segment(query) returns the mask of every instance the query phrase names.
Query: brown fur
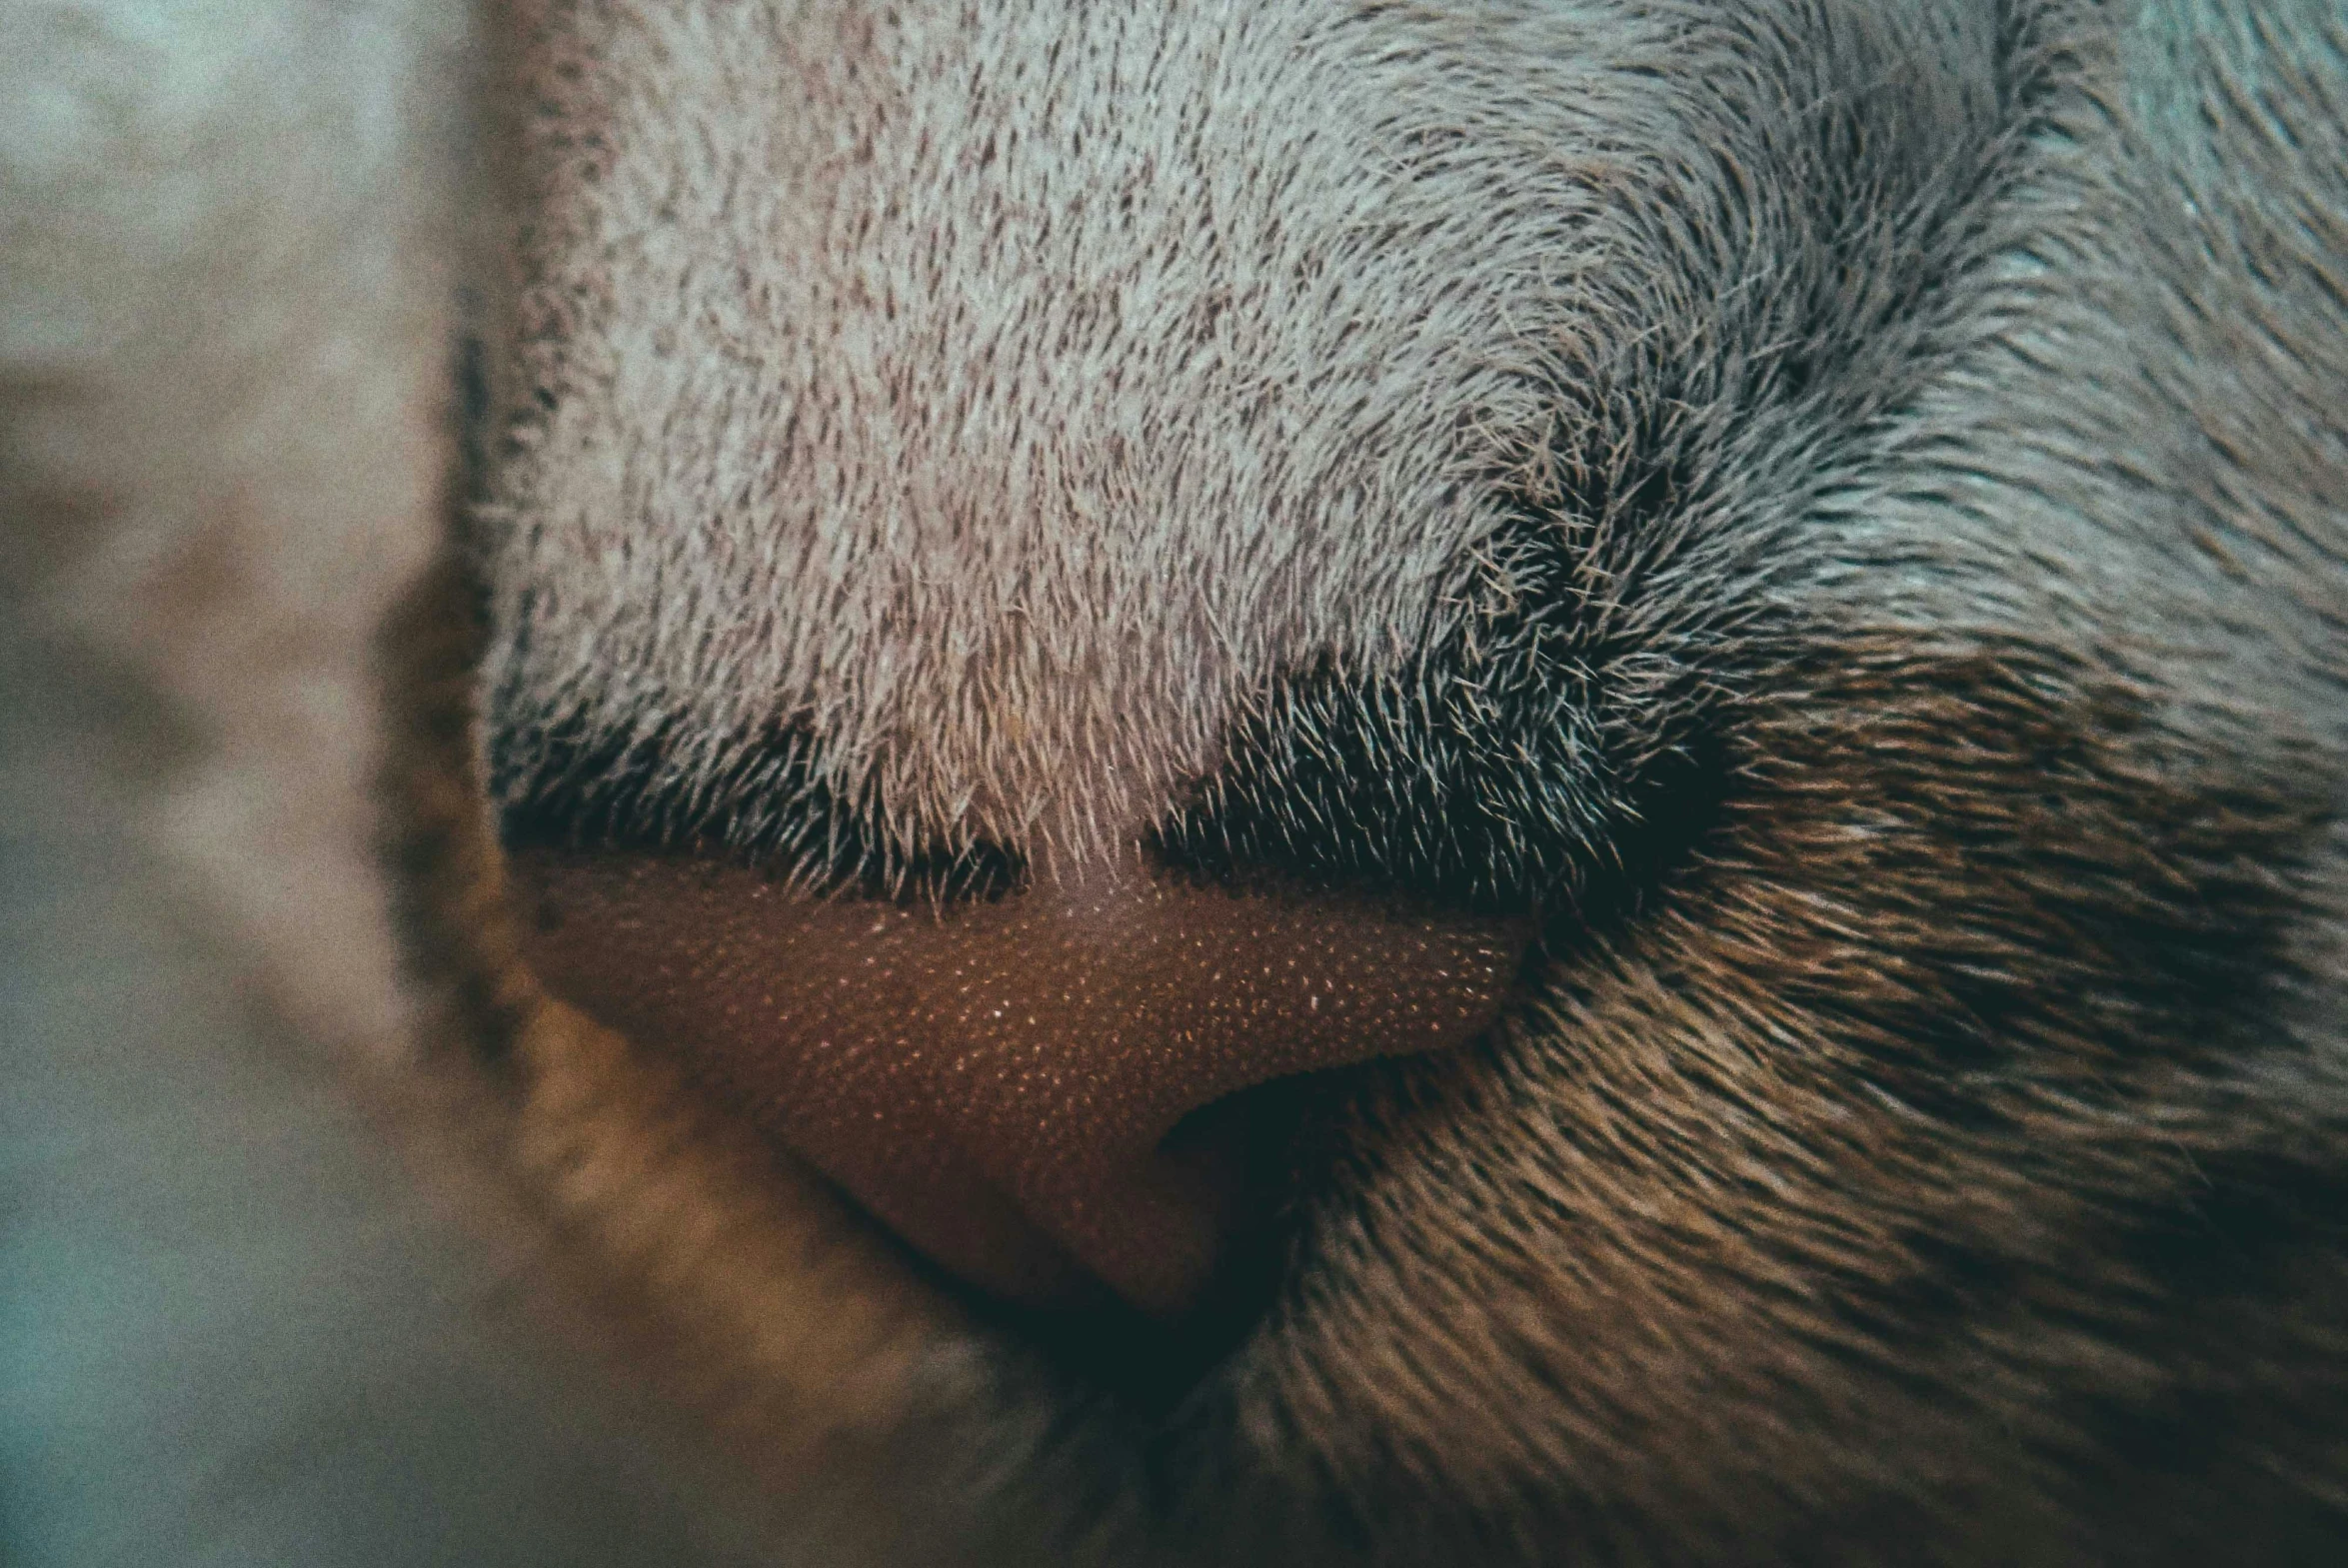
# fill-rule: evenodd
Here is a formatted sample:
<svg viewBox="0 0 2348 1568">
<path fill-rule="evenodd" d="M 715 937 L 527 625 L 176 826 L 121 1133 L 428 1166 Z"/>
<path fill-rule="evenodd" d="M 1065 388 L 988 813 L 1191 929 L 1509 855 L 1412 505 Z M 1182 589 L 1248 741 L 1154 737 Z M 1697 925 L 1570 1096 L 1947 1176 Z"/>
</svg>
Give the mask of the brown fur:
<svg viewBox="0 0 2348 1568">
<path fill-rule="evenodd" d="M 518 3 L 491 15 L 488 112 L 509 273 L 476 278 L 478 522 L 379 635 L 380 612 L 436 522 L 438 279 L 459 258 L 441 78 L 290 1 L 305 113 L 379 73 L 396 114 L 280 125 L 235 16 L 203 22 L 238 69 L 186 78 L 201 149 L 300 146 L 310 206 L 211 151 L 185 165 L 211 227 L 183 247 L 160 230 L 164 130 L 99 145 L 30 119 L 0 123 L 0 169 L 49 196 L 8 227 L 8 608 L 9 994 L 34 996 L 11 1279 L 87 1416 L 17 1379 L 32 1560 L 245 1555 L 292 1560 L 1868 1563 L 2329 1561 L 2348 1540 L 2348 29 L 2329 5 L 1505 5 L 938 11 Z M 880 881 L 925 853 L 1051 844 L 1544 906 L 1551 920 L 1521 1013 L 1470 1052 L 1349 1072 L 1315 1092 L 1270 1309 L 1173 1412 L 1133 1409 L 942 1289 L 802 1171 L 629 1042 L 543 997 L 506 930 L 495 817 L 586 758 L 651 755 L 651 798 L 701 800 L 780 722 L 877 841 Z M 38 52 L 71 104 L 97 102 L 108 48 L 45 18 Z M 54 351 L 86 276 L 117 279 L 114 330 Z M 735 848 L 770 851 L 817 792 L 757 799 Z M 310 358 L 332 323 L 377 353 Z M 129 1262 L 57 1271 L 65 1239 Z M 351 696 L 375 649 L 386 705 Z"/>
</svg>

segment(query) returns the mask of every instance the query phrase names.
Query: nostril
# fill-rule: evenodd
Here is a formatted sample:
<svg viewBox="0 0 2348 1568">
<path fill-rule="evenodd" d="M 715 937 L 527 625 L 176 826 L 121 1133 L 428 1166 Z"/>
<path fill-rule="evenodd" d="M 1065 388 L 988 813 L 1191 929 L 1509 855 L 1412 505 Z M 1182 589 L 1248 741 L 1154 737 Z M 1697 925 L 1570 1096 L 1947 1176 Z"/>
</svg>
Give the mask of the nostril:
<svg viewBox="0 0 2348 1568">
<path fill-rule="evenodd" d="M 1128 1408 L 1146 1416 L 1167 1413 L 1262 1319 L 1284 1276 L 1306 1148 L 1313 1146 L 1305 1131 L 1317 1114 L 1343 1102 L 1348 1074 L 1341 1070 L 1280 1079 L 1242 1090 L 1184 1116 L 1160 1147 L 1165 1158 L 1197 1172 L 1216 1203 L 1223 1234 L 1215 1268 L 1189 1309 L 1174 1318 L 1145 1312 L 1116 1297 L 1086 1305 L 1024 1308 L 1014 1303 L 978 1304 L 981 1311 L 1010 1327 L 1052 1362 L 1090 1387 L 1116 1394 Z"/>
<path fill-rule="evenodd" d="M 1499 1016 L 1531 933 L 1531 921 L 1402 911 L 1342 897 L 1266 895 L 1142 876 L 1041 881 L 997 901 L 935 909 L 803 896 L 731 863 L 543 847 L 517 851 L 513 863 L 532 903 L 556 917 L 527 933 L 528 952 L 552 988 L 684 1064 L 705 1086 L 811 1161 L 920 1251 L 981 1288 L 1034 1307 L 1067 1307 L 1104 1285 L 1140 1313 L 1170 1322 L 1233 1300 L 1283 1195 L 1274 1149 L 1289 1108 L 1276 1084 L 1354 1061 L 1464 1044 Z"/>
</svg>

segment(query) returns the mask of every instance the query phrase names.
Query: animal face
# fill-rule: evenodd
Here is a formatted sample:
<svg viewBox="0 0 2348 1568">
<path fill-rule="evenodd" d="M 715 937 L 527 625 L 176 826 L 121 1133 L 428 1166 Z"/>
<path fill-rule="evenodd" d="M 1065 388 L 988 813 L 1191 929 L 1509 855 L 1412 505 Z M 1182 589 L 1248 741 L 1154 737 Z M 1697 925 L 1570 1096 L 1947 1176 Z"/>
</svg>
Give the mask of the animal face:
<svg viewBox="0 0 2348 1568">
<path fill-rule="evenodd" d="M 1206 957 L 1163 983 L 1262 1010 L 1275 992 L 1221 941 L 1235 902 L 1261 950 L 1294 967 L 1285 921 L 1325 920 L 1301 950 L 1377 949 L 1366 899 L 1411 899 L 1476 998 L 1435 1052 L 1291 1085 L 1309 1129 L 1253 1203 L 1285 1215 L 1267 1306 L 1171 1419 L 1171 1492 L 1230 1477 L 1349 1540 L 1408 1539 L 1410 1524 L 1753 1551 L 1845 1508 L 1916 1526 L 1960 1493 L 2019 1495 L 2008 1530 L 2054 1530 L 2116 1402 L 2159 1448 L 2201 1396 L 2093 1364 L 2139 1311 L 2152 1348 L 2213 1308 L 2194 1208 L 2239 1179 L 2257 1213 L 2330 1201 L 2252 1152 L 2320 1111 L 2219 1086 L 2289 1032 L 2270 1002 L 2329 834 L 2337 701 L 2321 662 L 2291 671 L 2259 745 L 2215 755 L 2194 688 L 2227 688 L 2216 732 L 2237 733 L 2239 631 L 2302 613 L 2196 549 L 2177 477 L 2117 483 L 2085 455 L 2200 441 L 2204 410 L 2129 385 L 2179 362 L 2213 274 L 2103 228 L 2164 164 L 2156 130 L 2114 129 L 2095 106 L 2153 45 L 2064 13 L 1262 8 L 1128 15 L 1039 6 L 916 19 L 845 9 L 557 14 L 534 33 L 515 419 L 493 489 L 488 724 L 500 798 L 563 928 L 538 944 L 549 973 L 795 1145 L 961 1274 L 1034 1281 L 975 1240 L 1008 1201 L 1160 1316 L 1194 1296 L 1129 1254 L 1200 1245 L 1082 1142 L 1106 1119 L 1129 1145 L 1245 1082 L 1408 1048 L 1379 1024 L 1445 987 L 1328 982 L 1354 1008 L 1336 1041 L 1300 1046 L 1296 1017 L 1228 1035 L 1100 978 L 1157 950 L 1161 928 L 1114 913 L 1197 875 L 1226 888 L 1164 938 Z M 945 976 L 828 1005 L 772 976 L 879 962 Z M 865 913 L 928 869 L 942 907 L 928 936 Z M 646 988 L 615 930 L 719 981 Z M 744 875 L 636 864 L 648 850 L 748 863 Z M 1149 1117 L 1106 1054 L 1176 1091 Z M 1848 1456 L 1888 1448 L 1913 1457 L 1896 1487 Z M 2335 312 L 2274 308 L 2337 353 Z M 1042 955 L 1078 927 L 1093 945 L 1071 970 Z M 988 1014 L 933 1003 L 974 975 Z"/>
<path fill-rule="evenodd" d="M 2343 1541 L 2343 1049 L 2348 440 L 2332 407 L 2348 369 L 2348 28 L 2325 7 L 1833 5 L 675 5 L 546 3 L 492 11 L 480 117 L 497 262 L 479 275 L 460 561 L 390 630 L 402 908 L 414 986 L 463 1002 L 433 1057 L 551 1244 L 533 1291 L 633 1324 L 593 1376 L 627 1405 L 684 1412 L 749 1472 L 720 1489 L 795 1498 L 787 1549 L 880 1561 L 2295 1561 Z"/>
</svg>

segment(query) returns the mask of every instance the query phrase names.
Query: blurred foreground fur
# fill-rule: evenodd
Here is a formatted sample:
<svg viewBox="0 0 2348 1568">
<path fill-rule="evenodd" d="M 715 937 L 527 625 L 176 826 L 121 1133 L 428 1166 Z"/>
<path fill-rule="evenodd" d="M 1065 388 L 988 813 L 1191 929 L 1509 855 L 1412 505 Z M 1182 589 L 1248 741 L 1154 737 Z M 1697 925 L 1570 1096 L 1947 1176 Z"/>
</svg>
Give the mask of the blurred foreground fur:
<svg viewBox="0 0 2348 1568">
<path fill-rule="evenodd" d="M 1483 6 L 1105 15 L 1022 5 L 933 26 L 757 7 L 24 3 L 0 52 L 0 979 L 6 987 L 6 1543 L 27 1561 L 1149 1561 L 2251 1562 L 2326 1560 L 2348 1542 L 2348 24 L 2330 4 Z M 504 735 L 658 734 L 716 767 L 762 696 L 701 663 L 763 592 L 738 446 L 770 359 L 708 305 L 867 255 L 762 258 L 698 209 L 782 105 L 854 116 L 894 67 L 939 56 L 907 125 L 1001 133 L 1006 183 L 1073 207 L 1148 116 L 1118 103 L 1083 154 L 1048 133 L 1134 50 L 1170 71 L 1164 98 L 1247 129 L 1142 203 L 1203 191 L 1279 223 L 1150 278 L 1214 308 L 1104 341 L 1167 449 L 1116 469 L 1137 517 L 1185 516 L 1149 487 L 1330 525 L 1322 595 L 1273 593 L 1265 554 L 1145 539 L 1257 608 L 1201 654 L 1018 489 L 1134 406 L 1067 393 L 1036 318 L 1002 327 L 1011 549 L 1069 601 L 1044 667 L 1101 673 L 1038 697 L 1036 747 L 1006 755 L 919 679 L 984 612 L 985 558 L 902 585 L 845 504 L 826 645 L 767 652 L 839 697 L 849 767 L 901 806 L 904 843 L 956 842 L 958 784 L 1016 815 L 1032 777 L 1104 733 L 1200 856 L 1302 854 L 1301 818 L 1347 827 L 1344 872 L 1479 884 L 1527 862 L 1587 895 L 1532 1015 L 1482 1052 L 1364 1074 L 1334 1118 L 1285 1295 L 1175 1422 L 1139 1431 L 910 1281 L 871 1237 L 616 1039 L 542 999 L 508 954 L 473 729 L 476 660 Z M 890 313 L 840 295 L 835 361 L 915 389 L 964 339 L 914 331 L 960 284 L 925 236 L 990 232 L 990 188 L 926 141 L 894 170 L 939 211 L 873 252 Z M 1422 218 L 1306 291 L 1316 210 L 1290 211 L 1355 60 Z M 793 391 L 825 415 L 774 448 L 879 496 L 959 459 L 910 435 L 876 458 L 824 362 Z M 1402 777 L 1556 813 L 1545 838 L 1414 841 Z M 1396 754 L 1391 716 L 1462 686 L 1490 696 L 1444 762 Z M 1455 583 L 1377 529 L 1450 527 L 1502 515 Z M 1166 340 L 1225 332 L 1255 414 Z M 460 286 L 486 338 L 484 410 L 460 409 Z M 1183 758 L 1210 743 L 1237 760 L 1222 795 L 1182 797 Z M 1588 787 L 1510 791 L 1553 736 Z M 486 496 L 476 556 L 449 543 L 464 488 Z M 521 559 L 565 592 L 499 599 Z M 758 69 L 797 51 L 831 97 Z M 1271 472 L 1234 458 L 1284 414 Z M 1461 619 L 1404 625 L 1430 582 Z M 601 535 L 674 516 L 632 555 Z"/>
</svg>

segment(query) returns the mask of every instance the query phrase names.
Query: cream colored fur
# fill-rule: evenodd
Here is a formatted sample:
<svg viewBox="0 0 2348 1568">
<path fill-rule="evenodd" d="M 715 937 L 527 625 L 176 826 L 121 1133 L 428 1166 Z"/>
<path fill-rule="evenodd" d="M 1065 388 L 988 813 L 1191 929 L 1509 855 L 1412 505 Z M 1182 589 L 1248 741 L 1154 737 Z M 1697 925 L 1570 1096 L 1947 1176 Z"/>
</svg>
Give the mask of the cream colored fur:
<svg viewBox="0 0 2348 1568">
<path fill-rule="evenodd" d="M 2253 1275 L 2270 1166 L 2328 1168 L 2341 1136 L 2342 437 L 2342 22 L 2328 6 L 1600 5 L 565 4 L 0 2 L 0 984 L 5 986 L 0 1547 L 31 1562 L 1531 1561 L 1565 1549 L 1629 1561 L 2119 1560 L 2232 1550 L 2260 1520 L 2338 1499 L 2336 1245 Z M 1456 1075 L 1372 1083 L 1339 1126 L 1359 1164 L 1297 1252 L 1309 1277 L 1217 1385 L 1175 1481 L 1099 1405 L 914 1281 L 888 1245 L 625 1042 L 542 998 L 509 955 L 479 780 L 433 761 L 397 807 L 382 777 L 464 726 L 463 697 L 417 698 L 406 645 L 465 621 L 463 594 L 384 631 L 431 557 L 459 552 L 488 589 L 485 725 L 672 743 L 689 774 L 778 720 L 820 734 L 829 782 L 910 843 L 995 838 L 1039 856 L 1119 850 L 1234 753 L 1276 682 L 1320 661 L 1367 679 L 1499 618 L 1484 569 L 1526 513 L 1591 516 L 1575 613 L 1652 662 L 1607 669 L 1642 694 L 1773 616 L 1829 629 L 1759 731 L 1757 828 L 1705 860 L 1733 885 L 1674 887 Z M 1934 1074 L 1898 1077 L 1905 1028 L 1989 1026 L 1986 997 L 2071 1054 L 1978 1122 L 1934 1121 Z M 2225 1063 L 2106 1021 L 2212 951 Z M 2278 1409 L 2235 1464 L 2106 1460 L 2104 1421 L 2168 1419 L 2194 1427 Z M 1595 387 L 1694 429 L 1667 504 L 1606 491 L 1643 435 Z M 2173 1207 L 2220 1224 L 2222 1297 L 2160 1317 Z M 462 331 L 484 339 L 481 505 L 457 505 Z M 2274 970 L 2240 980 L 2209 888 L 2273 921 Z M 1807 137 L 1850 104 L 1886 174 L 1859 190 L 1802 182 L 1863 149 Z M 2014 817 L 2045 774 L 2077 789 L 2076 815 Z M 2071 1238 L 2143 1220 L 2109 1276 Z"/>
<path fill-rule="evenodd" d="M 10 636 L 61 662 L 120 670 L 173 705 L 202 755 L 167 778 L 138 811 L 142 829 L 169 850 L 302 1028 L 326 1040 L 393 1051 L 407 1015 L 377 861 L 371 786 L 381 726 L 370 670 L 372 627 L 437 546 L 443 527 L 447 389 L 469 41 L 461 12 L 443 5 L 20 3 L 9 6 L 0 78 L 0 375 L 8 422 L 0 458 Z"/>
</svg>

